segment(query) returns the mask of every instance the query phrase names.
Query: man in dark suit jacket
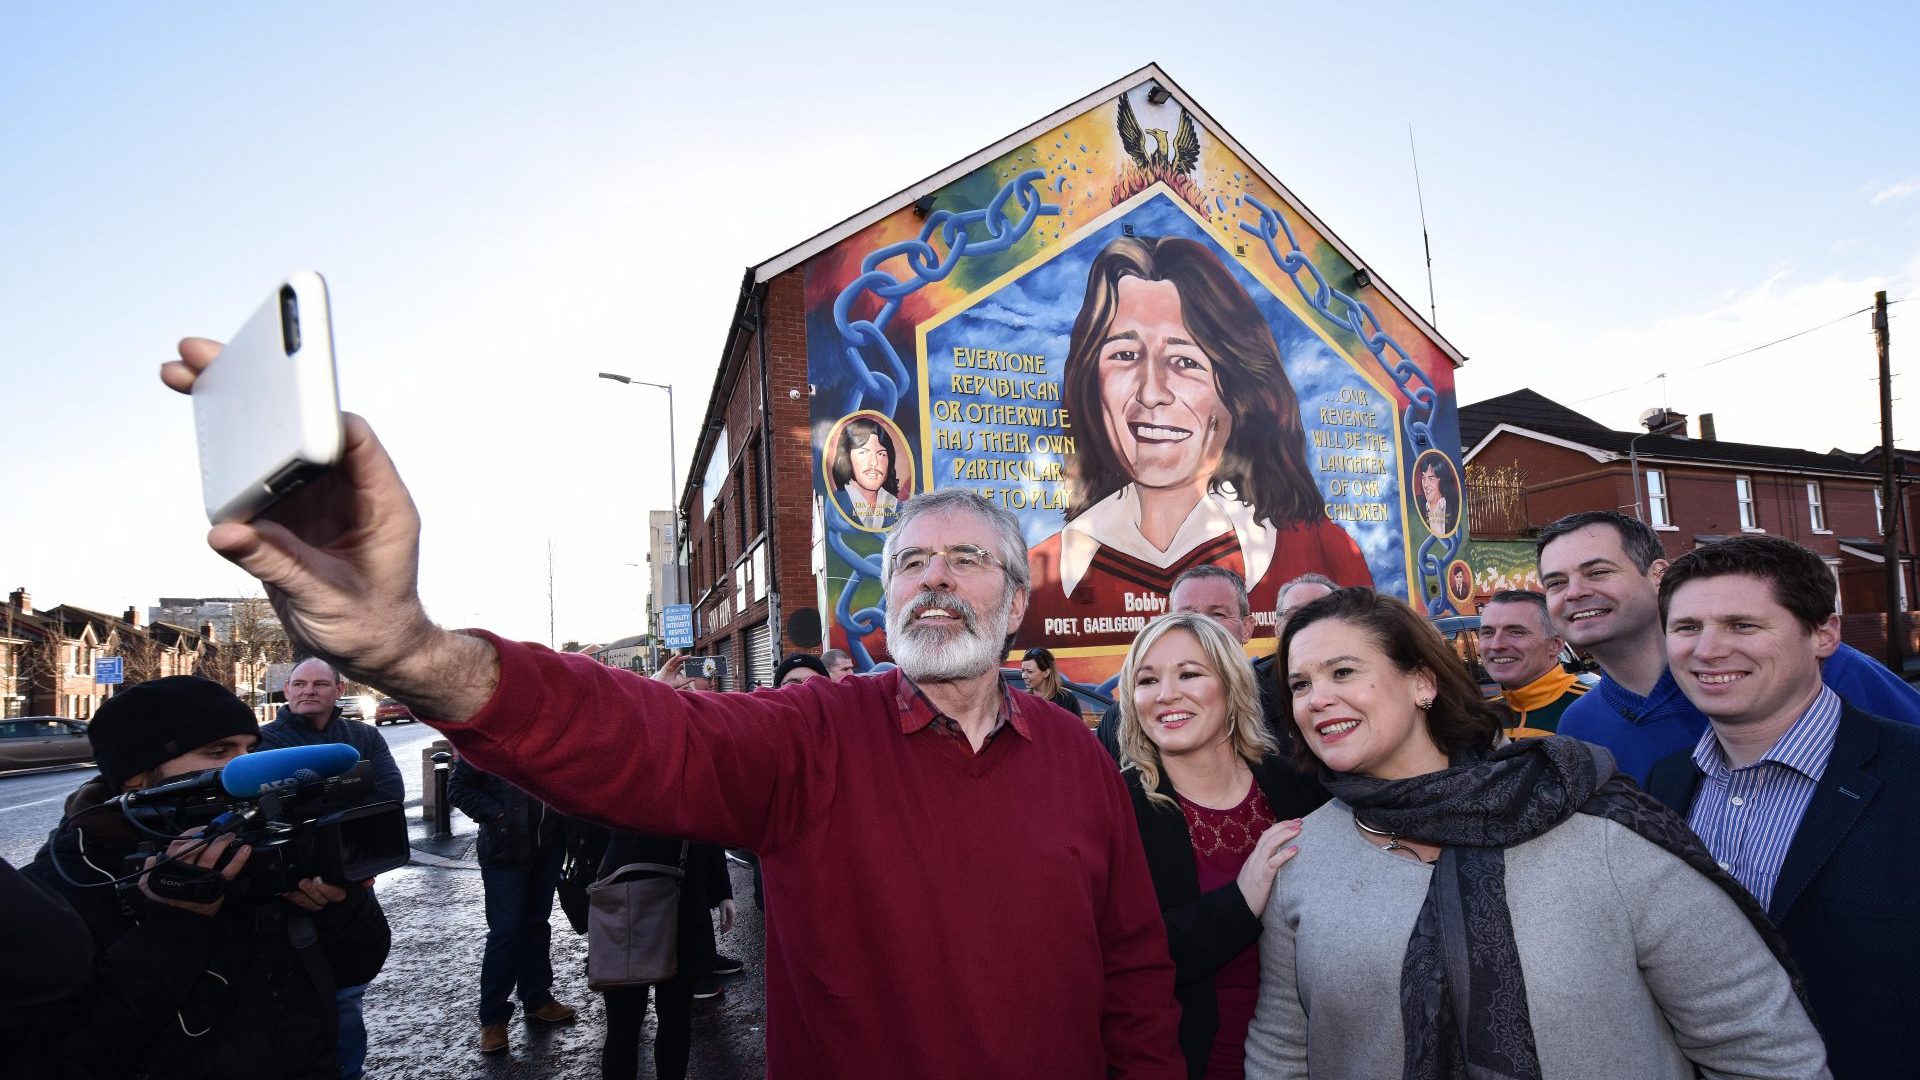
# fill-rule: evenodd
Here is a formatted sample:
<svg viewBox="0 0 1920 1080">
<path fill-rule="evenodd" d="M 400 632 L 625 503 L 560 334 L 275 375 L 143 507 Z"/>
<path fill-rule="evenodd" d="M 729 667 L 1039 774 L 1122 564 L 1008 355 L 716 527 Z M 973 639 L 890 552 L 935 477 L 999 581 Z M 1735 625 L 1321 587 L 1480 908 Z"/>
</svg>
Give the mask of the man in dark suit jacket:
<svg viewBox="0 0 1920 1080">
<path fill-rule="evenodd" d="M 1671 672 L 1683 692 L 1711 721 L 1695 748 L 1673 754 L 1653 766 L 1647 790 L 1686 816 L 1717 861 L 1753 893 L 1779 927 L 1803 977 L 1812 1012 L 1825 1037 L 1835 1080 L 1913 1075 L 1915 1056 L 1908 1030 L 1920 1005 L 1920 861 L 1912 857 L 1920 830 L 1920 729 L 1872 716 L 1844 704 L 1820 679 L 1820 661 L 1839 644 L 1833 578 L 1817 555 L 1785 540 L 1754 535 L 1715 543 L 1681 556 L 1670 565 L 1659 587 Z"/>
</svg>

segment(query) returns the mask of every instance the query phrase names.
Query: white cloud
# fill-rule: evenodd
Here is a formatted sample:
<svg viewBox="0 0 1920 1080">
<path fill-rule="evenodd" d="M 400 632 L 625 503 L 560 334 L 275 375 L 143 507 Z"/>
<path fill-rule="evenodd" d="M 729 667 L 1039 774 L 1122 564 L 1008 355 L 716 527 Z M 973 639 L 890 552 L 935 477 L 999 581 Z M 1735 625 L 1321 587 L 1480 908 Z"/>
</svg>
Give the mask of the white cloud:
<svg viewBox="0 0 1920 1080">
<path fill-rule="evenodd" d="M 1460 371 L 1459 401 L 1469 403 L 1526 386 L 1618 430 L 1633 430 L 1640 412 L 1663 404 L 1693 416 L 1714 413 L 1719 439 L 1804 448 L 1861 450 L 1878 441 L 1878 400 L 1868 314 L 1861 314 L 1770 347 L 1707 366 L 1707 362 L 1804 331 L 1870 305 L 1875 289 L 1886 289 L 1895 299 L 1920 291 L 1920 251 L 1901 269 L 1888 277 L 1797 282 L 1790 273 L 1776 273 L 1741 291 L 1689 312 L 1592 330 L 1579 330 L 1560 320 L 1492 319 L 1466 329 L 1459 339 L 1474 341 L 1474 360 Z M 1920 442 L 1920 393 L 1909 393 L 1896 378 L 1895 435 L 1904 443 Z"/>
<path fill-rule="evenodd" d="M 1871 205 L 1878 205 L 1903 198 L 1920 192 L 1920 176 L 1915 176 L 1891 185 L 1873 194 L 1869 200 Z"/>
</svg>

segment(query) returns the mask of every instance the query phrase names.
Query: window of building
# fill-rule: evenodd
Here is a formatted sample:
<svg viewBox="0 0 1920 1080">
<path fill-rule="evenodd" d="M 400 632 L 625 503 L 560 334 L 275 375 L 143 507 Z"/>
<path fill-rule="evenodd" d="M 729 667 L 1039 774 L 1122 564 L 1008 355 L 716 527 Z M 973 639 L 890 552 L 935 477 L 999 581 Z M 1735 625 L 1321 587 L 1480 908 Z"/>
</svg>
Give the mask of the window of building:
<svg viewBox="0 0 1920 1080">
<path fill-rule="evenodd" d="M 1843 608 L 1842 591 L 1840 587 L 1841 561 L 1836 559 L 1826 559 L 1825 562 L 1829 571 L 1833 578 L 1835 588 L 1834 601 L 1836 614 L 1844 614 Z"/>
<path fill-rule="evenodd" d="M 1747 475 L 1739 475 L 1735 479 L 1741 529 L 1745 530 L 1758 531 L 1759 525 L 1753 485 L 1751 477 Z"/>
<path fill-rule="evenodd" d="M 1807 486 L 1807 493 L 1811 527 L 1816 532 L 1826 532 L 1827 528 L 1824 513 L 1820 481 L 1808 481 Z"/>
<path fill-rule="evenodd" d="M 1664 470 L 1656 469 L 1648 469 L 1645 474 L 1649 524 L 1657 528 L 1671 526 Z"/>
<path fill-rule="evenodd" d="M 1885 519 L 1884 493 L 1882 488 L 1876 487 L 1873 491 L 1876 519 L 1876 534 L 1883 536 L 1887 535 Z"/>
</svg>

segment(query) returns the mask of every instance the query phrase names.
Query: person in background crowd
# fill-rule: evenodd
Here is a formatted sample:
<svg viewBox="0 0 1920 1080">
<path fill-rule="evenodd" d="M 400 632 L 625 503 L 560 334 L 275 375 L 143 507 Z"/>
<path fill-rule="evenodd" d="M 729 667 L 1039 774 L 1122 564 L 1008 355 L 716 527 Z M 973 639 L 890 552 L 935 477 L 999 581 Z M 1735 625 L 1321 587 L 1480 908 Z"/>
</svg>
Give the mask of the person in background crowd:
<svg viewBox="0 0 1920 1080">
<path fill-rule="evenodd" d="M 1535 1080 L 1692 1080 L 1697 1076 L 1811 1080 L 1828 1076 L 1823 1045 L 1796 990 L 1779 937 L 1747 892 L 1718 866 L 1677 815 L 1616 774 L 1605 751 L 1558 735 L 1496 745 L 1501 719 L 1497 705 L 1482 698 L 1445 638 L 1403 600 L 1352 587 L 1312 602 L 1292 614 L 1279 647 L 1299 730 L 1295 762 L 1318 769 L 1335 799 L 1307 817 L 1297 841 L 1302 853 L 1279 874 L 1264 915 L 1259 1002 L 1247 1041 L 1247 1072 L 1257 1077 L 1323 1080 L 1483 1076 Z"/>
<path fill-rule="evenodd" d="M 374 786 L 381 796 L 404 806 L 406 799 L 404 782 L 385 740 L 375 727 L 344 719 L 337 704 L 342 690 L 335 670 L 323 660 L 308 658 L 291 669 L 284 688 L 286 703 L 274 721 L 261 728 L 259 750 L 325 743 L 342 743 L 353 746 L 371 766 Z M 342 1080 L 360 1080 L 368 1046 L 363 1014 L 365 984 L 335 988 L 338 1021 L 338 1048 Z"/>
<path fill-rule="evenodd" d="M 712 977 L 716 956 L 710 910 L 718 910 L 722 934 L 731 929 L 736 913 L 723 850 L 714 845 L 657 838 L 616 830 L 602 860 L 599 875 L 602 880 L 628 864 L 643 863 L 672 866 L 680 864 L 684 850 L 685 858 L 677 914 L 677 970 L 674 977 L 659 984 L 621 987 L 605 990 L 606 1026 L 602 1049 L 601 1080 L 638 1080 L 640 1073 L 639 1049 L 650 995 L 658 1021 L 654 1038 L 655 1075 L 660 1080 L 683 1080 L 687 1076 L 692 1038 L 692 1007 L 697 988 Z"/>
<path fill-rule="evenodd" d="M 1171 964 L 1123 782 L 1076 723 L 1003 688 L 998 668 L 1008 631 L 1025 616 L 1030 572 L 1026 544 L 1016 517 L 960 489 L 935 490 L 906 501 L 881 554 L 888 645 L 898 669 L 838 683 L 816 680 L 773 694 L 688 694 L 585 658 L 436 627 L 417 596 L 420 520 L 399 474 L 364 419 L 346 416 L 343 463 L 275 506 L 273 521 L 216 525 L 208 543 L 267 585 L 290 635 L 323 655 L 353 657 L 355 675 L 392 691 L 478 765 L 529 786 L 571 812 L 631 830 L 759 850 L 780 903 L 768 913 L 767 1062 L 770 1074 L 928 1077 L 1023 1075 L 1165 1078 L 1180 1076 Z M 189 338 L 161 376 L 183 393 L 220 351 L 218 342 Z M 1018 919 L 978 920 L 981 911 L 1018 911 Z M 940 852 L 940 858 L 900 862 L 901 852 Z M 847 882 L 865 885 L 850 907 Z"/>
<path fill-rule="evenodd" d="M 1555 733 L 1562 713 L 1589 688 L 1559 663 L 1564 641 L 1553 632 L 1544 594 L 1526 590 L 1500 590 L 1480 610 L 1479 641 L 1482 661 L 1493 681 L 1501 687 L 1501 698 L 1514 715 L 1506 733 L 1515 739 Z"/>
<path fill-rule="evenodd" d="M 1292 579 L 1281 586 L 1276 595 L 1275 626 L 1276 641 L 1284 628 L 1291 611 L 1331 592 L 1340 587 L 1334 580 L 1322 574 L 1308 573 Z"/>
<path fill-rule="evenodd" d="M 11 1061 L 0 1075 L 55 1077 L 86 1063 L 59 1061 L 58 1032 L 73 1026 L 73 1004 L 88 985 L 92 965 L 93 943 L 86 924 L 58 893 L 34 881 L 0 858 L 0 955 L 8 958 L 0 967 L 0 1045 L 5 1045 Z"/>
<path fill-rule="evenodd" d="M 854 662 L 847 652 L 837 649 L 829 649 L 822 653 L 820 658 L 834 682 L 840 682 L 854 673 Z"/>
<path fill-rule="evenodd" d="M 1709 720 L 1686 698 L 1669 672 L 1657 596 L 1658 582 L 1668 563 L 1657 535 L 1647 524 L 1614 511 L 1587 511 L 1565 516 L 1546 527 L 1535 541 L 1539 567 L 1555 629 L 1574 647 L 1591 653 L 1606 675 L 1599 685 L 1563 711 L 1559 732 L 1607 747 L 1621 769 L 1643 785 L 1654 762 L 1696 745 Z M 1823 664 L 1823 679 L 1843 700 L 1868 713 L 1920 725 L 1920 694 L 1875 662 L 1842 643 Z"/>
<path fill-rule="evenodd" d="M 1080 716 L 1080 709 L 1077 696 L 1063 685 L 1051 651 L 1043 647 L 1032 647 L 1025 652 L 1021 665 L 1021 676 L 1028 691 L 1041 698 L 1049 701 L 1070 713 Z"/>
<path fill-rule="evenodd" d="M 516 994 L 528 1021 L 555 1024 L 574 1022 L 577 1010 L 553 998 L 550 915 L 565 853 L 565 824 L 562 814 L 498 776 L 483 772 L 463 756 L 456 764 L 447 786 L 449 803 L 480 825 L 476 855 L 481 867 L 488 929 L 481 968 L 478 1049 L 483 1053 L 503 1053 L 509 1046 L 507 1023 L 513 1013 L 509 993 Z"/>
<path fill-rule="evenodd" d="M 783 659 L 774 671 L 774 687 L 780 687 L 803 682 L 816 677 L 830 677 L 827 667 L 819 657 L 805 653 L 794 653 Z"/>
<path fill-rule="evenodd" d="M 370 889 L 306 878 L 292 892 L 264 897 L 221 895 L 207 902 L 161 896 L 144 875 L 130 888 L 111 887 L 145 840 L 108 803 L 116 796 L 226 764 L 256 746 L 260 729 L 251 709 L 219 684 L 196 676 L 174 676 L 127 687 L 101 705 L 87 732 L 100 773 L 72 793 L 61 826 L 23 873 L 69 902 L 89 927 L 94 957 L 93 978 L 81 1000 L 72 1004 L 47 1055 L 57 1077 L 63 1069 L 77 1076 L 246 1080 L 335 1080 L 339 1075 L 334 985 L 366 985 L 384 964 L 390 942 L 389 927 Z M 208 844 L 187 834 L 167 845 L 166 854 L 233 883 L 245 870 L 252 850 L 227 834 Z"/>
<path fill-rule="evenodd" d="M 1874 717 L 1844 702 L 1821 678 L 1821 662 L 1839 644 L 1832 573 L 1817 554 L 1772 536 L 1740 536 L 1703 546 L 1674 559 L 1659 583 L 1670 668 L 1684 695 L 1711 720 L 1696 746 L 1663 759 L 1652 771 L 1648 791 L 1682 813 L 1715 859 L 1765 907 L 1800 967 L 1814 1018 L 1826 1037 L 1833 1073 L 1840 1080 L 1911 1076 L 1917 1062 L 1908 1030 L 1920 1001 L 1920 864 L 1911 856 L 1920 827 L 1920 729 Z"/>
<path fill-rule="evenodd" d="M 1140 632 L 1124 663 L 1118 686 L 1124 773 L 1166 928 L 1181 1012 L 1180 1041 L 1190 1079 L 1228 1080 L 1244 1076 L 1245 1033 L 1258 995 L 1260 918 L 1279 867 L 1296 853 L 1288 844 L 1298 832 L 1299 818 L 1319 803 L 1302 797 L 1302 787 L 1275 750 L 1261 714 L 1253 671 L 1238 642 L 1213 619 L 1187 611 L 1156 619 Z"/>
</svg>

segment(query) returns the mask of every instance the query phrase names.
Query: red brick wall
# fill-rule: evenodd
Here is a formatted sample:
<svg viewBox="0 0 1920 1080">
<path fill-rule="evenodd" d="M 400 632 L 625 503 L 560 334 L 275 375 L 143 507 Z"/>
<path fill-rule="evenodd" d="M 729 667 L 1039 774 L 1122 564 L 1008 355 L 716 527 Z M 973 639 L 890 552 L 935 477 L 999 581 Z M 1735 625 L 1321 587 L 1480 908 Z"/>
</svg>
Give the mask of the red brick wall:
<svg viewBox="0 0 1920 1080">
<path fill-rule="evenodd" d="M 779 595 L 780 635 L 774 646 L 776 657 L 796 649 L 785 637 L 786 623 L 797 609 L 815 607 L 817 587 L 810 568 L 812 502 L 810 416 L 802 269 L 792 269 L 767 285 L 763 330 L 747 335 L 733 384 L 724 390 L 724 414 L 731 468 L 713 511 L 720 523 L 721 541 L 717 551 L 709 539 L 709 522 L 697 521 L 689 531 L 694 541 L 694 595 L 716 584 L 716 595 L 732 595 L 734 565 L 756 537 L 766 534 L 769 577 L 758 591 L 773 590 Z M 742 663 L 746 626 L 767 619 L 769 602 L 758 595 L 754 602 L 725 621 L 702 626 L 696 649 L 726 647 L 735 664 Z M 760 384 L 760 333 L 764 333 L 769 380 L 767 399 L 772 429 L 764 430 Z M 768 476 L 763 455 L 770 451 L 772 467 Z M 741 529 L 741 508 L 745 509 L 746 529 Z M 765 498 L 770 501 L 771 521 L 767 518 Z"/>
</svg>

